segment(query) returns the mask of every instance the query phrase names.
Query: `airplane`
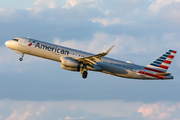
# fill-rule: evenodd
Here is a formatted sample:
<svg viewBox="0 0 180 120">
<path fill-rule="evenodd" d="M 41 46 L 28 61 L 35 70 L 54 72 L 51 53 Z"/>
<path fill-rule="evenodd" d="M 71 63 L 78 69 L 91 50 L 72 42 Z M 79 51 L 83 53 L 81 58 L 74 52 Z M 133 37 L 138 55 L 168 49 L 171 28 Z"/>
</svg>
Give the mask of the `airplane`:
<svg viewBox="0 0 180 120">
<path fill-rule="evenodd" d="M 29 38 L 22 37 L 18 37 L 11 40 L 6 41 L 4 44 L 15 52 L 21 54 L 21 56 L 19 60 L 22 61 L 25 54 L 27 54 L 47 59 L 59 62 L 61 62 L 61 68 L 71 71 L 77 71 L 81 73 L 83 78 L 87 78 L 88 73 L 88 69 L 90 71 L 95 71 L 104 73 L 115 76 L 127 78 L 132 79 L 153 80 L 158 80 L 173 79 L 173 76 L 169 73 L 166 72 L 168 69 L 177 51 L 173 50 L 169 50 L 154 61 L 148 65 L 144 66 L 137 65 L 128 61 L 126 62 L 111 58 L 105 57 L 111 50 L 114 46 L 110 47 L 107 51 L 97 54 L 93 54 L 82 51 L 53 44 L 48 43 L 33 39 Z"/>
</svg>

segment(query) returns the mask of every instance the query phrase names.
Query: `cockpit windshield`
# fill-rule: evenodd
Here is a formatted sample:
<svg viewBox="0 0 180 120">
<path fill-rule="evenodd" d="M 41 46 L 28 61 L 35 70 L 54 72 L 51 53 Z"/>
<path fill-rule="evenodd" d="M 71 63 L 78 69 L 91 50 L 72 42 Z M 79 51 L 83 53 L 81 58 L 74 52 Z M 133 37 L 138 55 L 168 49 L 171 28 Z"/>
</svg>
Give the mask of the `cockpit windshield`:
<svg viewBox="0 0 180 120">
<path fill-rule="evenodd" d="M 13 39 L 14 41 L 18 41 L 18 39 Z"/>
</svg>

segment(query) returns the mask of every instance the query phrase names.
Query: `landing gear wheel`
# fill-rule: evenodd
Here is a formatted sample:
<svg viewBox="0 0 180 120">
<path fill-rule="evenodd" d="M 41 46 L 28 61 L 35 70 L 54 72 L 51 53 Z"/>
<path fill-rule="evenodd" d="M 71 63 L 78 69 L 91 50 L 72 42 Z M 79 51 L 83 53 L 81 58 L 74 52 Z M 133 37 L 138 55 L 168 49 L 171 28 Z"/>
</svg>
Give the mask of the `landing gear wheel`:
<svg viewBox="0 0 180 120">
<path fill-rule="evenodd" d="M 18 59 L 21 61 L 23 61 L 24 53 L 22 53 L 21 58 Z"/>
<path fill-rule="evenodd" d="M 19 58 L 20 61 L 23 61 L 23 58 Z"/>
<path fill-rule="evenodd" d="M 84 71 L 82 75 L 82 76 L 84 79 L 88 77 L 87 76 L 88 72 L 86 71 Z"/>
</svg>

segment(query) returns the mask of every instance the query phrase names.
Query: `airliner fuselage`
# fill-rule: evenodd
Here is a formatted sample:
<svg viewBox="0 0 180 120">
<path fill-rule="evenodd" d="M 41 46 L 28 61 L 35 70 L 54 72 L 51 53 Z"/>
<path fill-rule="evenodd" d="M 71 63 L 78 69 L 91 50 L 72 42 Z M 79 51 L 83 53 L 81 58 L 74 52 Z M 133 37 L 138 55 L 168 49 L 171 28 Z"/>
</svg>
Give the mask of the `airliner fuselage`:
<svg viewBox="0 0 180 120">
<path fill-rule="evenodd" d="M 105 57 L 104 56 L 108 54 L 112 48 L 112 47 L 108 50 L 102 53 L 96 55 L 82 51 L 69 48 L 62 46 L 52 44 L 28 38 L 24 38 L 20 37 L 21 38 L 15 38 L 6 42 L 5 45 L 13 50 L 17 53 L 21 54 L 22 56 L 20 59 L 21 62 L 23 60 L 24 54 L 27 54 L 48 59 L 59 62 L 61 62 L 61 68 L 72 71 L 79 71 L 82 75 L 83 78 L 87 78 L 88 70 L 101 72 L 116 76 L 134 79 L 173 79 L 173 76 L 169 75 L 171 74 L 166 72 L 171 62 L 174 57 L 172 58 L 176 53 L 176 51 L 170 50 L 160 57 L 164 57 L 164 58 L 158 58 L 159 60 L 158 62 L 157 60 L 150 64 L 151 65 L 143 66 L 137 65 L 130 62 L 125 62 L 118 60 Z M 159 61 L 161 61 L 162 62 L 160 65 Z M 167 56 L 166 59 L 165 55 Z M 169 61 L 168 63 L 166 62 Z M 156 62 L 158 63 L 153 63 Z"/>
</svg>

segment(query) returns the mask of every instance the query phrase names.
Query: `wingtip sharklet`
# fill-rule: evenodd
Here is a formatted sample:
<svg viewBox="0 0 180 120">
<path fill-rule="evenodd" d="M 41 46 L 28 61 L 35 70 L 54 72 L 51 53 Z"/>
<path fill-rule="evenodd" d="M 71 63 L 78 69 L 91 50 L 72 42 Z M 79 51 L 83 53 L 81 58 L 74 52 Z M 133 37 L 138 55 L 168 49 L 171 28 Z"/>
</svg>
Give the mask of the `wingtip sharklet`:
<svg viewBox="0 0 180 120">
<path fill-rule="evenodd" d="M 111 47 L 106 51 L 104 52 L 108 54 L 112 49 L 114 46 L 114 45 Z"/>
</svg>

